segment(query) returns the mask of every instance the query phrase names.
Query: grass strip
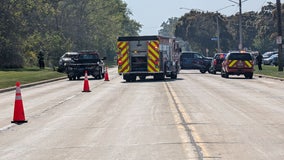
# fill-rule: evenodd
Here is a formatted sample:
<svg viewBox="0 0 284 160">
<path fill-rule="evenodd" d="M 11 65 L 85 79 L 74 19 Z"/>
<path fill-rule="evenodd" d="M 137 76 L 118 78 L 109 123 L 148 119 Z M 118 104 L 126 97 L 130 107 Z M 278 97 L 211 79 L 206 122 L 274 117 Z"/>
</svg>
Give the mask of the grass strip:
<svg viewBox="0 0 284 160">
<path fill-rule="evenodd" d="M 4 70 L 0 71 L 0 87 L 1 89 L 15 86 L 15 84 L 18 80 L 21 84 L 25 84 L 39 81 L 51 79 L 66 76 L 66 74 L 60 73 L 47 68 L 42 70 L 34 68 L 23 68 L 25 69 L 9 70 Z"/>
</svg>

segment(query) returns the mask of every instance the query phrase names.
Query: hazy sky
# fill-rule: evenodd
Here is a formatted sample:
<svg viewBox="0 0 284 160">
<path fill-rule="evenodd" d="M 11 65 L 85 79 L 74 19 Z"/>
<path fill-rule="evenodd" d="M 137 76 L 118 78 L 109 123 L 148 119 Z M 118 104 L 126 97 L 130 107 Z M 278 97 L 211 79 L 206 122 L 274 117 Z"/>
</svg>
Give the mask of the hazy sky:
<svg viewBox="0 0 284 160">
<path fill-rule="evenodd" d="M 209 11 L 214 12 L 218 10 L 221 14 L 230 15 L 236 14 L 239 10 L 238 5 L 228 0 L 124 0 L 128 5 L 129 10 L 134 14 L 130 17 L 143 25 L 140 35 L 154 35 L 158 34 L 158 30 L 160 29 L 160 25 L 169 18 L 174 17 L 180 17 L 190 10 L 187 9 L 198 9 L 204 11 Z M 252 11 L 256 11 L 256 12 L 260 11 L 262 6 L 267 4 L 267 2 L 271 2 L 276 3 L 276 0 L 246 0 L 248 1 L 243 0 L 242 7 L 242 12 Z M 233 0 L 231 1 L 239 2 L 239 0 Z M 223 9 L 221 9 L 228 6 L 230 7 Z M 187 8 L 185 9 L 179 9 L 181 8 Z M 234 6 L 229 6 L 231 5 L 236 5 Z"/>
</svg>

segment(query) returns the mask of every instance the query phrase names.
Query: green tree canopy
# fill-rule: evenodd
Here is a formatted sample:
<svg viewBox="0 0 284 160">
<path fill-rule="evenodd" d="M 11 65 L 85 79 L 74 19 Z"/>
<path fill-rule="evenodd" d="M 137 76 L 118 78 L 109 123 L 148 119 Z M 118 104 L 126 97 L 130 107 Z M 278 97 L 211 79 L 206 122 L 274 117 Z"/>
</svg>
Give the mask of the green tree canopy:
<svg viewBox="0 0 284 160">
<path fill-rule="evenodd" d="M 1 4 L 0 8 L 1 12 L 0 21 L 0 68 L 15 67 L 22 67 L 26 65 L 36 65 L 37 61 L 37 54 L 41 49 L 45 54 L 45 60 L 48 65 L 56 65 L 59 57 L 66 51 L 74 51 L 90 49 L 91 50 L 96 50 L 104 56 L 114 56 L 115 50 L 116 37 L 120 35 L 137 35 L 142 25 L 130 18 L 131 13 L 127 8 L 127 4 L 121 0 L 84 0 L 80 1 L 74 0 L 27 0 L 23 1 L 5 0 L 0 0 Z"/>
</svg>

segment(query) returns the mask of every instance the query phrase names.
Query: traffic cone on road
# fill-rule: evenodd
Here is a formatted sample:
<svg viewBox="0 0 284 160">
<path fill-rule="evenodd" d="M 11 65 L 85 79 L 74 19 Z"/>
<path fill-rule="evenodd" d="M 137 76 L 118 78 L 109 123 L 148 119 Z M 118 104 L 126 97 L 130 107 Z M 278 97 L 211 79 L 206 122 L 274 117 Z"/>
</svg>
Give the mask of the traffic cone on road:
<svg viewBox="0 0 284 160">
<path fill-rule="evenodd" d="M 105 81 L 109 81 L 109 79 L 107 67 L 106 65 L 105 76 L 104 74 L 105 80 Z"/>
<path fill-rule="evenodd" d="M 15 99 L 14 110 L 14 114 L 13 121 L 11 121 L 11 123 L 15 123 L 19 124 L 23 123 L 27 123 L 26 119 L 25 121 L 25 116 L 24 112 L 23 103 L 21 95 L 20 84 L 20 82 L 16 82 L 16 94 Z"/>
<path fill-rule="evenodd" d="M 91 92 L 89 88 L 88 76 L 87 71 L 85 71 L 85 75 L 84 82 L 83 91 L 81 92 Z"/>
</svg>

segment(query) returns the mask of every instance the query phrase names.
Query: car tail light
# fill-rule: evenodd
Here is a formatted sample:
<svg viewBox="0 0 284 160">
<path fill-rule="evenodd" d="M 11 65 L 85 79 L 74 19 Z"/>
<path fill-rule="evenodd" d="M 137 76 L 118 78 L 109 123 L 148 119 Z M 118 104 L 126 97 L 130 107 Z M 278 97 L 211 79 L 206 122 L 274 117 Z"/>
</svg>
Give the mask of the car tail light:
<svg viewBox="0 0 284 160">
<path fill-rule="evenodd" d="M 213 64 L 216 65 L 217 65 L 217 61 L 218 60 L 214 59 Z"/>
</svg>

